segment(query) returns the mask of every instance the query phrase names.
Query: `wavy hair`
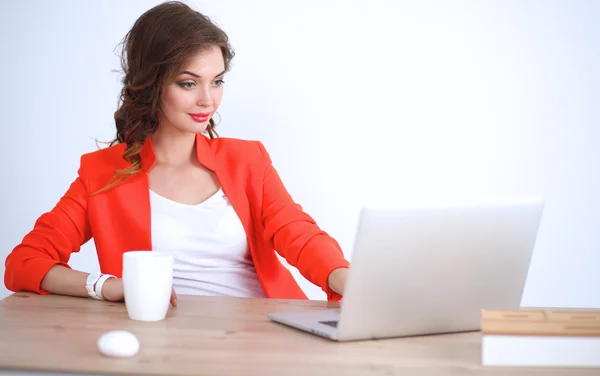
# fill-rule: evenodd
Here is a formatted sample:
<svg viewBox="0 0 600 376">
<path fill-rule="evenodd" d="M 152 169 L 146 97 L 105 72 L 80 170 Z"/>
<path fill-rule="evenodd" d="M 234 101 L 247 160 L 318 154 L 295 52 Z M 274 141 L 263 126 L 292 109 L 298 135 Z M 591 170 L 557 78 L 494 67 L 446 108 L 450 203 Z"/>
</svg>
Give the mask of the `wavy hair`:
<svg viewBox="0 0 600 376">
<path fill-rule="evenodd" d="M 190 58 L 201 52 L 207 51 L 216 46 L 222 51 L 226 71 L 230 70 L 230 63 L 234 56 L 234 52 L 230 45 L 228 36 L 206 16 L 192 9 L 186 4 L 176 1 L 169 1 L 153 7 L 140 16 L 122 40 L 121 64 L 124 75 L 119 100 L 119 106 L 114 115 L 116 130 L 116 137 L 109 146 L 123 143 L 127 145 L 122 157 L 132 165 L 117 172 L 109 184 L 96 193 L 110 189 L 141 169 L 140 153 L 147 138 L 157 130 L 161 88 L 179 72 Z M 214 120 L 211 118 L 206 130 L 211 139 L 217 137 Z"/>
</svg>

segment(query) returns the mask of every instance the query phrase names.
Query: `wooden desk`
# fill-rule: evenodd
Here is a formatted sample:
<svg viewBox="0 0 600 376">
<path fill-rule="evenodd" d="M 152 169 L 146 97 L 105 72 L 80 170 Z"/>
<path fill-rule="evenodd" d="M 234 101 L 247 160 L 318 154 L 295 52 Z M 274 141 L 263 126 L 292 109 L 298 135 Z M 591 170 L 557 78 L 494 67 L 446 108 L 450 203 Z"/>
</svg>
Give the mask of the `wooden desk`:
<svg viewBox="0 0 600 376">
<path fill-rule="evenodd" d="M 170 310 L 166 320 L 154 323 L 135 322 L 128 319 L 124 304 L 96 301 L 89 299 L 19 293 L 0 301 L 0 368 L 85 373 L 163 375 L 328 375 L 455 375 L 459 374 L 484 375 L 597 375 L 599 370 L 485 368 L 480 365 L 480 333 L 456 334 L 346 343 L 337 343 L 268 321 L 266 316 L 268 312 L 337 307 L 337 304 L 318 301 L 286 301 L 280 300 L 179 296 L 179 307 Z M 103 332 L 116 329 L 129 330 L 138 336 L 142 347 L 137 356 L 127 359 L 114 359 L 103 357 L 97 350 L 96 341 Z"/>
</svg>

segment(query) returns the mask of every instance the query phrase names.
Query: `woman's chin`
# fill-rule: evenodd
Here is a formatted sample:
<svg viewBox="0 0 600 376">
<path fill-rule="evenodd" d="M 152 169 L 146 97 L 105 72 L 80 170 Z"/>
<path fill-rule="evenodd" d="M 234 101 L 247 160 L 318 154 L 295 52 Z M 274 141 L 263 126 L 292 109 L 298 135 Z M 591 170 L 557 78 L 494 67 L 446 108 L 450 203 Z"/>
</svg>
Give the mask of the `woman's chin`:
<svg viewBox="0 0 600 376">
<path fill-rule="evenodd" d="M 206 131 L 209 124 L 209 122 L 205 122 L 207 123 L 197 123 L 193 125 L 187 125 L 184 127 L 180 127 L 178 128 L 181 132 L 197 134 L 198 133 L 202 133 Z"/>
</svg>

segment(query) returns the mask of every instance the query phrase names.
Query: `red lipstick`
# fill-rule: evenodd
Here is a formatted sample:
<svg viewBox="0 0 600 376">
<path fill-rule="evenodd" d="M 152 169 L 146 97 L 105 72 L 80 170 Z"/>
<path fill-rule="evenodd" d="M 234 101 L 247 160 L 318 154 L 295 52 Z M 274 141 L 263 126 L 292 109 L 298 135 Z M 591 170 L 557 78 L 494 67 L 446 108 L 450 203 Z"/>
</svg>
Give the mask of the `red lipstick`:
<svg viewBox="0 0 600 376">
<path fill-rule="evenodd" d="M 211 113 L 191 113 L 189 114 L 190 116 L 195 121 L 201 123 L 208 121 L 211 115 Z"/>
</svg>

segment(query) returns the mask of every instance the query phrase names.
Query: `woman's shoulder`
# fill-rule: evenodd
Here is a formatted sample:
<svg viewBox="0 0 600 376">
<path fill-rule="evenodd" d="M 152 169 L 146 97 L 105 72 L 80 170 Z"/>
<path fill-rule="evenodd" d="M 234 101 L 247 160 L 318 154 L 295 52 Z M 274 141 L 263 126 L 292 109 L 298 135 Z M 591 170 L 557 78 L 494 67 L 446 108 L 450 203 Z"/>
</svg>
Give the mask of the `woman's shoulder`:
<svg viewBox="0 0 600 376">
<path fill-rule="evenodd" d="M 265 163 L 269 158 L 263 143 L 257 140 L 249 140 L 237 138 L 219 137 L 218 138 L 210 139 L 209 143 L 216 157 L 226 156 L 230 158 L 241 159 L 247 162 Z"/>
<path fill-rule="evenodd" d="M 79 175 L 82 178 L 90 192 L 94 192 L 100 189 L 110 182 L 114 177 L 115 171 L 128 167 L 130 164 L 123 159 L 123 154 L 125 150 L 125 144 L 118 144 L 116 145 L 107 147 L 91 152 L 86 153 L 81 156 Z"/>
<path fill-rule="evenodd" d="M 250 148 L 256 148 L 259 141 L 228 137 L 216 137 L 218 138 L 208 139 L 208 141 L 212 148 L 216 150 L 221 149 L 225 149 L 228 151 L 230 151 L 241 147 L 245 149 Z"/>
<path fill-rule="evenodd" d="M 212 139 L 205 138 L 211 150 L 212 158 L 239 166 L 245 166 L 248 170 L 264 171 L 265 166 L 271 163 L 270 157 L 261 141 L 226 137 L 219 137 Z M 80 174 L 85 175 L 85 179 L 91 184 L 98 182 L 104 184 L 114 177 L 115 171 L 129 167 L 130 165 L 123 157 L 126 145 L 121 143 L 81 155 L 81 169 Z"/>
<path fill-rule="evenodd" d="M 121 143 L 107 147 L 91 152 L 83 154 L 81 158 L 82 167 L 91 167 L 95 169 L 101 169 L 106 168 L 114 171 L 115 168 L 123 168 L 127 163 L 123 158 L 123 154 L 125 150 L 125 144 Z"/>
</svg>

